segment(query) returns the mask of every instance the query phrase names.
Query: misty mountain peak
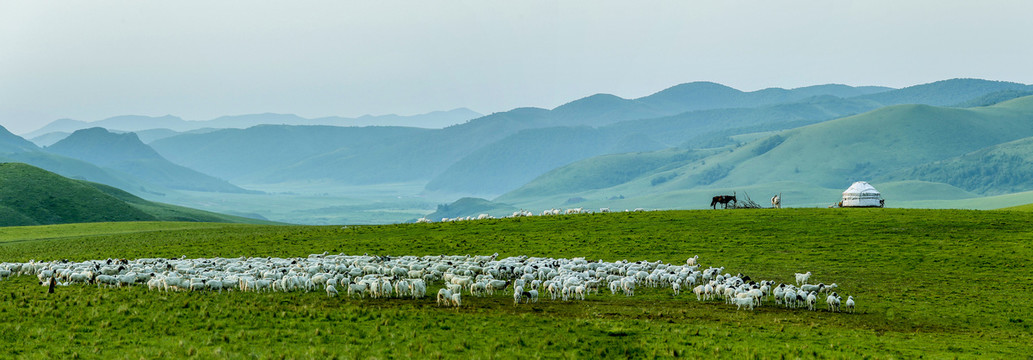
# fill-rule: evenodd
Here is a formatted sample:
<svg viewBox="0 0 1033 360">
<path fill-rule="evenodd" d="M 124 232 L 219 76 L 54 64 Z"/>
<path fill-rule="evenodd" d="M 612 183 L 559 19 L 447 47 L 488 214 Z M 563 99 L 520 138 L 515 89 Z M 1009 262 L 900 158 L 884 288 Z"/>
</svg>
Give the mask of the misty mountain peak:
<svg viewBox="0 0 1033 360">
<path fill-rule="evenodd" d="M 99 127 L 77 130 L 64 139 L 46 148 L 47 151 L 101 165 L 111 164 L 131 160 L 163 159 L 154 149 L 143 143 L 135 133 L 114 133 Z"/>
</svg>

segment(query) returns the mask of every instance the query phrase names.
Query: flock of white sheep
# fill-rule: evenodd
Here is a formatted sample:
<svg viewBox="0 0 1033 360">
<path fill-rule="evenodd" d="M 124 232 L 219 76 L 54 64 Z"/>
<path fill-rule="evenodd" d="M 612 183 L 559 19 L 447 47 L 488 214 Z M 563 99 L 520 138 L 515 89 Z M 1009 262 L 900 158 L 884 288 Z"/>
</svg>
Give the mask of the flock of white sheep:
<svg viewBox="0 0 1033 360">
<path fill-rule="evenodd" d="M 542 211 L 539 215 L 531 211 L 521 209 L 504 218 L 515 218 L 522 217 L 543 216 L 567 215 L 578 214 L 590 214 L 594 211 L 580 207 L 577 208 L 570 208 L 563 210 L 554 208 Z M 482 213 L 477 216 L 471 216 L 450 218 L 446 217 L 442 218 L 439 222 L 453 222 L 478 220 L 495 219 L 495 217 L 486 213 Z M 418 223 L 430 223 L 434 221 L 423 216 L 416 221 Z M 637 208 L 633 210 L 624 209 L 624 212 L 640 212 L 647 211 L 643 208 Z M 611 213 L 610 208 L 600 208 L 597 213 Z"/>
<path fill-rule="evenodd" d="M 836 292 L 837 284 L 810 284 L 811 272 L 796 274 L 795 284 L 777 284 L 771 280 L 755 280 L 742 274 L 732 275 L 724 272 L 724 267 L 700 267 L 697 256 L 688 259 L 685 264 L 669 264 L 658 261 L 589 261 L 583 258 L 569 259 L 519 256 L 499 259 L 497 253 L 490 256 L 407 256 L 335 255 L 324 253 L 301 258 L 280 258 L 260 257 L 177 259 L 154 258 L 93 260 L 82 262 L 59 261 L 16 263 L 0 263 L 0 279 L 18 275 L 35 275 L 41 284 L 48 287 L 82 284 L 111 287 L 144 286 L 154 291 L 256 292 L 325 291 L 327 296 L 372 297 L 424 298 L 431 287 L 438 288 L 437 305 L 461 307 L 464 296 L 489 297 L 503 291 L 512 291 L 514 304 L 537 302 L 540 294 L 552 300 L 566 301 L 585 300 L 592 294 L 607 290 L 613 295 L 633 296 L 638 287 L 669 288 L 676 297 L 685 289 L 691 289 L 699 301 L 721 300 L 740 309 L 752 310 L 768 301 L 787 308 L 817 310 L 819 297 L 823 297 L 828 311 L 840 312 L 841 296 Z M 854 312 L 854 298 L 849 297 L 843 304 L 846 311 Z"/>
</svg>

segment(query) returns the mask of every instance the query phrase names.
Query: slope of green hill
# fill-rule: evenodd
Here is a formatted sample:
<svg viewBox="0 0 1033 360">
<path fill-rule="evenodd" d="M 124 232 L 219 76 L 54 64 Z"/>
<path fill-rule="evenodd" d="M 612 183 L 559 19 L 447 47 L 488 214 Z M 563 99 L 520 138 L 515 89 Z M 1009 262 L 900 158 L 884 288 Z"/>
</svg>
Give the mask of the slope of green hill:
<svg viewBox="0 0 1033 360">
<path fill-rule="evenodd" d="M 969 152 L 1019 138 L 1033 136 L 1033 97 L 1025 97 L 988 107 L 969 109 L 943 108 L 921 105 L 902 105 L 889 107 L 862 114 L 785 131 L 759 139 L 742 146 L 716 151 L 711 155 L 665 168 L 662 164 L 620 184 L 611 184 L 590 179 L 604 179 L 612 169 L 593 169 L 587 160 L 570 166 L 576 173 L 555 171 L 497 199 L 518 206 L 555 206 L 573 195 L 602 202 L 618 194 L 625 196 L 622 202 L 644 207 L 698 208 L 706 205 L 684 205 L 705 203 L 709 196 L 732 192 L 738 189 L 757 189 L 750 193 L 762 204 L 775 192 L 798 192 L 793 197 L 800 205 L 819 206 L 835 202 L 838 193 L 854 181 L 876 179 L 880 182 L 907 184 L 893 197 L 900 201 L 939 200 L 946 196 L 953 201 L 971 198 L 973 188 L 962 183 L 937 184 L 942 178 L 915 179 L 907 176 L 885 177 L 895 172 L 957 157 Z M 651 155 L 628 155 L 642 158 L 641 163 L 648 164 Z M 564 188 L 554 185 L 545 187 L 541 184 L 568 184 Z M 1014 175 L 1001 174 L 1018 178 L 1025 174 L 1020 171 Z M 1023 167 L 1025 163 L 1020 161 L 1013 164 L 1017 168 Z M 925 182 L 908 182 L 904 180 L 930 180 Z"/>
<path fill-rule="evenodd" d="M 1033 190 L 1033 138 L 1026 138 L 993 146 L 945 160 L 937 161 L 902 170 L 886 175 L 883 179 L 915 179 L 950 184 L 977 193 L 987 195 L 996 195 Z"/>
<path fill-rule="evenodd" d="M 155 195 L 166 194 L 170 189 L 157 185 L 145 182 L 123 173 L 108 169 L 105 169 L 84 161 L 42 151 L 28 152 L 5 154 L 0 155 L 0 161 L 25 163 L 72 179 L 82 180 L 109 185 L 140 195 L 146 194 Z"/>
<path fill-rule="evenodd" d="M 65 178 L 38 168 L 18 163 L 0 163 L 0 204 L 5 210 L 5 215 L 0 221 L 0 225 L 7 226 L 91 222 L 128 221 L 138 221 L 157 220 L 154 216 L 134 207 L 123 201 L 107 194 L 86 183 Z"/>
<path fill-rule="evenodd" d="M 19 163 L 0 163 L 0 226 L 7 226 L 97 222 L 142 221 L 195 221 L 218 222 L 243 222 L 260 223 L 257 221 L 146 201 L 124 191 L 105 185 L 70 179 L 27 164 Z"/>
<path fill-rule="evenodd" d="M 154 149 L 140 141 L 135 133 L 116 134 L 101 128 L 92 128 L 77 131 L 66 138 L 46 148 L 46 151 L 88 162 L 125 173 L 145 181 L 173 189 L 201 191 L 239 193 L 248 191 L 227 182 L 182 166 L 174 164 L 157 153 Z"/>
<path fill-rule="evenodd" d="M 988 107 L 968 109 L 942 108 L 923 105 L 903 105 L 887 107 L 860 115 L 829 121 L 784 132 L 778 135 L 756 141 L 734 151 L 742 154 L 742 161 L 723 164 L 729 170 L 715 184 L 723 186 L 736 186 L 786 180 L 807 182 L 828 187 L 837 187 L 855 180 L 870 178 L 905 168 L 951 158 L 983 148 L 1033 135 L 1033 122 L 1028 120 L 1033 113 L 1033 97 L 1026 97 Z"/>
</svg>

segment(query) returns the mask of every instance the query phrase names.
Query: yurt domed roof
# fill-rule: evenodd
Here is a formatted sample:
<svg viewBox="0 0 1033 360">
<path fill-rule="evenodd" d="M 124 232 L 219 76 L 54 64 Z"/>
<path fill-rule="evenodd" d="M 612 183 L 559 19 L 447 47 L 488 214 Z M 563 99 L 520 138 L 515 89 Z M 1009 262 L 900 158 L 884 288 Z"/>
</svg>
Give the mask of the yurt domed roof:
<svg viewBox="0 0 1033 360">
<path fill-rule="evenodd" d="M 844 195 L 849 194 L 867 194 L 878 195 L 881 193 L 867 182 L 863 181 L 857 181 L 850 186 L 847 190 L 843 192 Z"/>
</svg>

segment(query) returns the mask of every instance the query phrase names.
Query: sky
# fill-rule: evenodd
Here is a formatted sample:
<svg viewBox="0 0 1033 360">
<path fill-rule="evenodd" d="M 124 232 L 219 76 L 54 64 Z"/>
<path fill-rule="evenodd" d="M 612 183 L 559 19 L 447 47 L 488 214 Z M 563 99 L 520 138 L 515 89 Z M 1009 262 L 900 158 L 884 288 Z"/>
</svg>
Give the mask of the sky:
<svg viewBox="0 0 1033 360">
<path fill-rule="evenodd" d="M 599 92 L 635 99 L 687 81 L 714 81 L 748 92 L 770 87 L 790 88 L 829 83 L 902 87 L 954 78 L 975 78 L 1033 84 L 1033 1 L 876 0 L 854 1 L 773 1 L 769 0 L 675 1 L 394 1 L 298 0 L 294 1 L 148 0 L 111 1 L 3 0 L 0 4 L 0 125 L 19 135 L 61 118 L 94 121 L 118 115 L 174 115 L 190 120 L 207 120 L 221 116 L 273 112 L 310 117 L 396 114 L 409 115 L 465 107 L 485 114 L 529 106 L 551 108 Z"/>
</svg>

